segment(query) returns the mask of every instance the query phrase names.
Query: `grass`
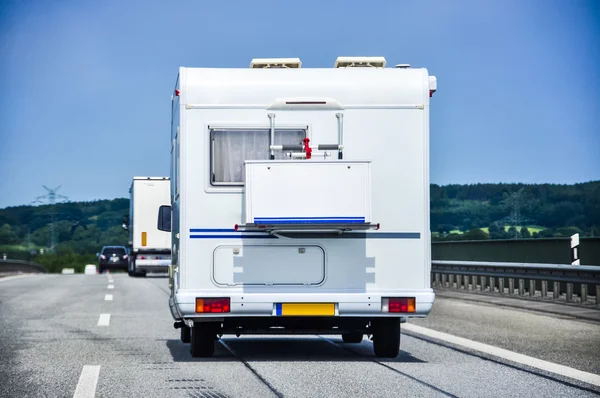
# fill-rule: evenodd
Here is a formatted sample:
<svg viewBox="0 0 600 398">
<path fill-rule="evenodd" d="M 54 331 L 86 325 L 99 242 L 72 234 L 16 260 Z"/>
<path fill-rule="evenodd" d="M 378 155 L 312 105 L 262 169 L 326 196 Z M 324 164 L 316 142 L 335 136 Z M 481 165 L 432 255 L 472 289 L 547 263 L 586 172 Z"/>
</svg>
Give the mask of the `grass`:
<svg viewBox="0 0 600 398">
<path fill-rule="evenodd" d="M 546 228 L 539 226 L 538 226 L 526 226 L 526 227 L 532 235 L 535 231 L 536 232 L 538 233 Z M 461 234 L 465 233 L 457 229 L 449 231 L 449 234 Z M 479 228 L 483 231 L 488 234 L 489 234 L 489 230 L 488 226 L 483 228 Z M 507 233 L 510 227 L 511 226 L 504 226 L 504 229 Z M 436 232 L 437 235 L 434 236 L 439 236 L 439 233 Z M 516 227 L 519 229 L 520 231 L 520 227 Z"/>
<path fill-rule="evenodd" d="M 19 244 L 15 244 L 13 245 L 0 245 L 0 251 L 13 252 L 27 252 L 30 250 L 38 250 L 41 248 L 33 244 L 28 246 L 27 245 Z"/>
<path fill-rule="evenodd" d="M 526 227 L 532 235 L 535 231 L 536 232 L 538 233 L 546 228 L 539 226 L 538 226 L 526 226 Z M 480 229 L 489 234 L 489 228 L 487 227 L 483 228 L 480 228 Z M 510 226 L 504 226 L 505 233 L 506 231 L 507 233 L 510 228 Z M 520 227 L 517 227 L 518 230 L 520 230 Z"/>
</svg>

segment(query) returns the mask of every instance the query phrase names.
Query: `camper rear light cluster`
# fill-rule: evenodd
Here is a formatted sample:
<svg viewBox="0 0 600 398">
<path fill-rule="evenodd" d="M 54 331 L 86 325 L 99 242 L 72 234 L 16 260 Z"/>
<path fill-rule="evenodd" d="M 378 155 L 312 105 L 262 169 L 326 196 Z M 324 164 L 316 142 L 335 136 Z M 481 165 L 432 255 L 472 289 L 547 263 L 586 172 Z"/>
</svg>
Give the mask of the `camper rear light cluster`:
<svg viewBox="0 0 600 398">
<path fill-rule="evenodd" d="M 414 297 L 403 297 L 399 298 L 397 297 L 395 298 L 382 298 L 381 304 L 381 311 L 389 313 L 414 313 L 416 310 L 416 301 Z"/>
<path fill-rule="evenodd" d="M 196 313 L 230 313 L 230 298 L 196 298 Z"/>
</svg>

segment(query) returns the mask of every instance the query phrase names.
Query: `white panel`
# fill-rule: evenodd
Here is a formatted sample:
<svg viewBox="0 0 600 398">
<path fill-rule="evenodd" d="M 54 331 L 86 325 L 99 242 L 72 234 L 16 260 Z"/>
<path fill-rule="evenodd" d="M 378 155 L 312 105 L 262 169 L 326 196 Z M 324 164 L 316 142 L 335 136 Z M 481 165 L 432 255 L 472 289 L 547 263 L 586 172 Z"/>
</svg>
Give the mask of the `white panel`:
<svg viewBox="0 0 600 398">
<path fill-rule="evenodd" d="M 427 194 L 429 189 L 428 180 L 428 159 L 423 156 L 427 153 L 426 110 L 369 109 L 344 111 L 344 161 L 370 160 L 371 180 L 372 222 L 382 223 L 379 232 L 421 233 L 420 239 L 325 239 L 313 240 L 293 239 L 293 244 L 318 244 L 327 251 L 327 279 L 320 286 L 306 287 L 289 287 L 305 293 L 321 291 L 394 291 L 398 289 L 428 288 L 429 219 Z M 208 125 L 242 124 L 268 126 L 267 110 L 224 110 L 185 110 L 186 121 L 183 171 L 185 188 L 183 209 L 185 227 L 182 222 L 183 267 L 185 288 L 218 289 L 211 278 L 213 253 L 217 246 L 234 243 L 234 239 L 189 239 L 191 228 L 232 228 L 236 224 L 245 222 L 245 196 L 243 187 L 209 187 Z M 311 143 L 335 143 L 337 139 L 337 126 L 335 112 L 307 111 L 277 112 L 276 125 L 297 126 L 308 126 Z M 286 190 L 287 184 L 275 189 Z M 282 242 L 272 238 L 269 243 Z M 252 243 L 263 243 L 253 238 Z M 238 240 L 235 244 L 249 243 Z"/>
<path fill-rule="evenodd" d="M 328 219 L 333 223 L 335 219 L 364 218 L 361 222 L 371 222 L 370 199 L 370 162 L 319 161 L 305 160 L 303 161 L 265 162 L 246 162 L 246 223 L 259 222 L 261 218 L 277 218 L 281 219 L 310 218 Z M 296 222 L 288 220 L 291 224 Z"/>
<path fill-rule="evenodd" d="M 186 74 L 185 85 L 182 86 L 182 104 L 217 104 L 235 106 L 241 104 L 253 104 L 268 106 L 277 98 L 303 97 L 308 98 L 326 97 L 333 98 L 343 106 L 361 104 L 426 104 L 429 100 L 429 81 L 427 69 L 422 68 L 344 68 L 250 69 L 185 68 Z"/>
<path fill-rule="evenodd" d="M 216 248 L 214 252 L 213 265 L 214 278 L 216 283 L 224 285 L 280 285 L 284 284 L 311 285 L 320 284 L 325 278 L 325 254 L 322 248 L 315 246 L 287 246 L 255 245 L 224 245 Z"/>
<path fill-rule="evenodd" d="M 133 238 L 133 246 L 134 250 L 156 249 L 163 249 L 168 250 L 171 246 L 171 233 L 157 230 L 159 206 L 164 205 L 170 205 L 170 181 L 161 179 L 142 179 L 140 176 L 133 180 L 132 188 L 133 192 L 133 212 L 130 216 L 133 224 L 132 232 Z M 147 246 L 142 246 L 142 232 L 147 232 Z"/>
<path fill-rule="evenodd" d="M 579 240 L 579 234 L 575 234 L 571 236 L 571 248 L 573 248 L 579 245 L 580 241 Z"/>
</svg>

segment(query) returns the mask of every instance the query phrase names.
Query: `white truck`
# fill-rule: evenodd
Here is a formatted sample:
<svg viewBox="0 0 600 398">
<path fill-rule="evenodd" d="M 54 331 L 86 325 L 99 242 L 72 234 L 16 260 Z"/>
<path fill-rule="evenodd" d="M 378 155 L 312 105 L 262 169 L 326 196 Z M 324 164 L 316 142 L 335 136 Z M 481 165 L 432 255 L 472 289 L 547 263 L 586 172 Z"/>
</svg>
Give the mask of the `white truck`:
<svg viewBox="0 0 600 398">
<path fill-rule="evenodd" d="M 128 225 L 123 226 L 129 230 L 129 259 L 128 272 L 130 276 L 144 276 L 148 273 L 167 273 L 171 262 L 171 233 L 158 230 L 157 216 L 162 205 L 170 206 L 170 177 L 133 177 L 129 192 L 130 196 L 130 211 Z"/>
<path fill-rule="evenodd" d="M 401 65 L 387 69 L 383 57 L 339 57 L 333 68 L 302 68 L 299 59 L 254 59 L 249 68 L 180 68 L 172 99 L 171 208 L 163 207 L 158 219 L 159 229 L 172 230 L 173 258 L 170 280 L 170 309 L 183 342 L 191 342 L 192 357 L 212 356 L 216 340 L 224 334 L 339 334 L 346 343 L 360 343 L 366 335 L 372 337 L 374 352 L 379 357 L 396 357 L 399 351 L 401 323 L 412 317 L 426 317 L 435 301 L 430 281 L 429 176 L 429 103 L 438 81 L 424 69 Z"/>
</svg>

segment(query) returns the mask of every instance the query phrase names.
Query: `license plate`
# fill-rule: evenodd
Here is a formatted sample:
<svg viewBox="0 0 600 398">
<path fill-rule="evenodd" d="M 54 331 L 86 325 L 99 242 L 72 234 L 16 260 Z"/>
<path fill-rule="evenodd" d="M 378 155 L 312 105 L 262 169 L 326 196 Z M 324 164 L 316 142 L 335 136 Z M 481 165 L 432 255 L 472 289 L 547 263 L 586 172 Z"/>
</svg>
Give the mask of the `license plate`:
<svg viewBox="0 0 600 398">
<path fill-rule="evenodd" d="M 276 315 L 279 316 L 335 316 L 335 304 L 331 303 L 276 303 Z"/>
</svg>

